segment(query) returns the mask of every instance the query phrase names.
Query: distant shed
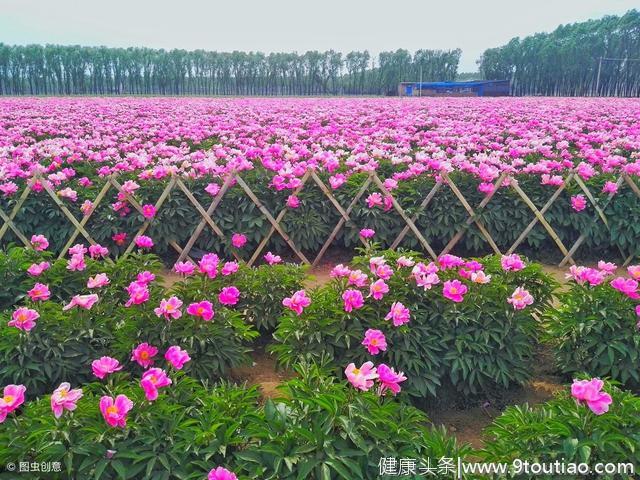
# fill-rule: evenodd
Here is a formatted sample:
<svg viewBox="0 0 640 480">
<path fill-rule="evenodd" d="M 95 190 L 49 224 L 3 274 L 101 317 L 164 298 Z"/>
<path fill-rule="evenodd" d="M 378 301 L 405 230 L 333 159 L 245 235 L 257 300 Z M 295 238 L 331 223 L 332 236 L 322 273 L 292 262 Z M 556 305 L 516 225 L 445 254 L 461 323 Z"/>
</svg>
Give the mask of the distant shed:
<svg viewBox="0 0 640 480">
<path fill-rule="evenodd" d="M 499 96 L 506 96 L 510 95 L 510 84 L 509 80 L 483 80 L 481 81 L 451 82 L 401 82 L 398 87 L 398 95 L 401 96 Z"/>
</svg>

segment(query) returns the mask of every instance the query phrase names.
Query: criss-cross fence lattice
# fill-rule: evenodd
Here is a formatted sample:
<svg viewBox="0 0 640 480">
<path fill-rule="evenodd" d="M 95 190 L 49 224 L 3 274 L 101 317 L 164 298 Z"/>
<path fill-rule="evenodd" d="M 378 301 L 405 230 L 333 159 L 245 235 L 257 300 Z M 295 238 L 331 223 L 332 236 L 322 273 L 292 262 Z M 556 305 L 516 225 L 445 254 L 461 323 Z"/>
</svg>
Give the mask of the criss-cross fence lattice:
<svg viewBox="0 0 640 480">
<path fill-rule="evenodd" d="M 260 241 L 247 262 L 251 265 L 257 261 L 274 235 L 279 235 L 302 263 L 314 265 L 318 264 L 345 225 L 354 221 L 351 215 L 355 206 L 363 199 L 363 195 L 372 187 L 391 199 L 392 207 L 405 225 L 391 244 L 392 249 L 396 249 L 410 232 L 415 236 L 420 246 L 434 259 L 443 254 L 451 252 L 471 227 L 475 226 L 492 251 L 497 254 L 516 252 L 535 226 L 540 224 L 563 255 L 560 265 L 575 264 L 574 255 L 587 238 L 584 231 L 571 246 L 567 247 L 547 219 L 545 215 L 569 184 L 575 182 L 593 207 L 595 212 L 589 220 L 591 225 L 601 221 L 608 230 L 609 223 L 604 210 L 614 197 L 613 192 L 599 202 L 579 176 L 571 172 L 540 209 L 520 186 L 516 178 L 504 172 L 497 178 L 492 189 L 474 209 L 452 178 L 445 173 L 437 177 L 437 181 L 411 215 L 401 206 L 375 172 L 369 172 L 364 181 L 346 207 L 341 204 L 331 190 L 314 170 L 307 170 L 293 194 L 297 195 L 310 183 L 318 187 L 338 214 L 338 221 L 316 255 L 310 259 L 294 242 L 283 226 L 283 221 L 289 209 L 284 206 L 275 217 L 256 195 L 238 171 L 231 172 L 225 177 L 221 187 L 205 209 L 180 176 L 172 176 L 166 183 L 154 206 L 159 212 L 174 190 L 181 191 L 189 202 L 198 213 L 200 220 L 183 246 L 170 238 L 167 243 L 178 253 L 178 262 L 189 258 L 197 241 L 208 227 L 226 245 L 229 241 L 229 233 L 225 233 L 216 222 L 216 211 L 232 185 L 237 184 L 270 224 L 270 229 Z M 42 187 L 53 203 L 73 226 L 73 231 L 58 256 L 62 258 L 81 235 L 88 244 L 97 244 L 86 227 L 93 214 L 112 188 L 137 211 L 143 214 L 143 208 L 136 198 L 127 192 L 119 182 L 116 175 L 107 177 L 92 203 L 92 207 L 79 220 L 46 180 L 37 175 L 28 181 L 9 212 L 0 209 L 0 243 L 9 230 L 26 246 L 31 246 L 28 236 L 16 222 L 16 218 L 34 189 L 36 183 Z M 500 188 L 511 188 L 532 213 L 532 219 L 508 249 L 502 251 L 480 217 Z M 420 215 L 427 212 L 432 199 L 444 189 L 449 189 L 468 215 L 440 252 L 436 252 L 416 223 Z M 150 217 L 143 222 L 124 251 L 124 256 L 129 254 L 135 249 L 135 238 L 145 234 L 155 219 Z M 625 183 L 640 199 L 640 188 L 630 176 L 621 173 L 615 183 L 619 187 Z M 634 258 L 635 254 L 627 254 L 620 250 L 627 266 Z M 230 249 L 233 256 L 240 259 L 235 249 Z M 365 240 L 360 238 L 361 243 L 366 244 Z"/>
</svg>

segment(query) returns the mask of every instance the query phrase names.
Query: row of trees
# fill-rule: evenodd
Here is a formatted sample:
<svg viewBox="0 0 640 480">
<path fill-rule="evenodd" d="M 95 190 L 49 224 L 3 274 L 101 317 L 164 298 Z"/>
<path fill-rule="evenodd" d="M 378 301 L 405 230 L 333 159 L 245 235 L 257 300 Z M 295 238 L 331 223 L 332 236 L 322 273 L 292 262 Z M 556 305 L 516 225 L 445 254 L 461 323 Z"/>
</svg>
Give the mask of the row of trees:
<svg viewBox="0 0 640 480">
<path fill-rule="evenodd" d="M 478 63 L 483 78 L 511 79 L 512 93 L 516 95 L 609 96 L 640 96 L 640 12 L 632 10 L 621 16 L 607 16 L 601 19 L 561 26 L 551 33 L 537 34 L 520 39 L 515 37 L 507 45 L 486 50 Z"/>
<path fill-rule="evenodd" d="M 336 51 L 296 53 L 225 52 L 173 50 L 169 51 L 143 48 L 119 48 L 42 45 L 12 46 L 0 43 L 0 95 L 65 95 L 78 94 L 117 95 L 121 94 L 150 95 L 308 95 L 364 94 L 379 95 L 395 94 L 400 80 L 419 80 L 421 73 L 423 80 L 455 80 L 461 50 L 418 50 L 414 54 L 402 49 L 392 52 L 381 52 L 377 59 L 371 57 L 368 51 L 354 51 L 344 55 Z"/>
</svg>

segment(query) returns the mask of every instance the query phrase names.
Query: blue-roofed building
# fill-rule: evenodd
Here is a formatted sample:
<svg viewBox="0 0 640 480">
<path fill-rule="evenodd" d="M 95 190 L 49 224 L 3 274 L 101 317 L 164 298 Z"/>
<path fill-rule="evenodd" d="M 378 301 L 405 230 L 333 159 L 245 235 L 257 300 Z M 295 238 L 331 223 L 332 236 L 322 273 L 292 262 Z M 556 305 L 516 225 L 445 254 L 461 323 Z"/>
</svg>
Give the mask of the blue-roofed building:
<svg viewBox="0 0 640 480">
<path fill-rule="evenodd" d="M 451 82 L 401 82 L 398 87 L 398 96 L 465 96 L 506 96 L 510 95 L 510 84 L 509 80 L 479 80 L 477 81 Z"/>
</svg>

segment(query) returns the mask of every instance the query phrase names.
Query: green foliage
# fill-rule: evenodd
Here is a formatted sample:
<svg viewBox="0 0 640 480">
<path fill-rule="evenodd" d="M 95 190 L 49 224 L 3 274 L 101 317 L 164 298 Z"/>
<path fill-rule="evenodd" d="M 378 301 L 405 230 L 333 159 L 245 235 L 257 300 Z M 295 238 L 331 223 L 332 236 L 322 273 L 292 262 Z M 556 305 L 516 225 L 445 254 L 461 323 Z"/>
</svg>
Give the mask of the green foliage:
<svg viewBox="0 0 640 480">
<path fill-rule="evenodd" d="M 593 466 L 600 462 L 607 463 L 611 462 L 634 463 L 637 469 L 640 464 L 640 398 L 628 392 L 621 391 L 610 383 L 605 383 L 604 391 L 612 395 L 613 401 L 608 412 L 601 415 L 595 415 L 585 405 L 577 403 L 571 396 L 568 388 L 562 391 L 554 400 L 532 407 L 528 405 L 510 407 L 487 428 L 486 433 L 488 440 L 480 454 L 485 462 L 511 462 L 516 459 L 526 460 L 530 462 L 552 462 L 558 460 L 564 463 L 583 462 Z M 603 475 L 597 478 L 614 478 Z M 528 478 L 524 474 L 516 478 Z M 565 478 L 579 478 L 569 476 Z"/>
<path fill-rule="evenodd" d="M 417 288 L 408 268 L 398 268 L 387 282 L 390 291 L 381 300 L 367 299 L 363 308 L 348 313 L 344 311 L 341 296 L 346 287 L 345 280 L 338 280 L 309 293 L 313 303 L 299 316 L 289 310 L 284 314 L 274 335 L 276 342 L 271 348 L 282 365 L 290 366 L 306 358 L 328 357 L 337 371 L 342 371 L 349 362 L 361 363 L 368 360 L 386 364 L 404 372 L 409 379 L 401 386 L 415 402 L 422 402 L 428 397 L 442 399 L 447 391 L 453 389 L 457 395 L 470 396 L 521 384 L 530 378 L 534 347 L 537 341 L 538 323 L 535 317 L 548 306 L 556 284 L 538 265 L 530 264 L 519 272 L 503 272 L 498 257 L 481 258 L 487 273 L 492 275 L 491 282 L 483 286 L 467 281 L 469 290 L 462 303 L 456 304 L 442 296 L 442 282 L 459 277 L 453 270 L 439 272 L 441 283 L 429 290 Z M 383 330 L 389 348 L 373 357 L 360 345 L 368 328 Z M 396 327 L 384 319 L 393 302 L 401 302 L 411 311 L 411 318 L 408 324 Z M 525 286 L 535 298 L 534 304 L 522 310 L 516 310 L 506 301 L 518 286 Z M 403 253 L 420 262 L 419 254 L 385 251 L 354 259 L 354 266 L 366 271 L 370 255 L 384 256 L 390 266 Z"/>
<path fill-rule="evenodd" d="M 547 311 L 544 324 L 548 342 L 552 345 L 557 365 L 562 372 L 569 375 L 584 371 L 594 376 L 609 377 L 632 387 L 638 387 L 640 383 L 640 374 L 638 370 L 638 363 L 640 356 L 640 333 L 637 326 L 638 317 L 635 311 L 636 302 L 612 287 L 606 282 L 594 287 L 573 282 L 568 290 L 558 295 L 559 305 Z"/>
<path fill-rule="evenodd" d="M 57 421 L 50 410 L 49 397 L 28 401 L 21 415 L 15 419 L 8 419 L 0 432 L 0 458 L 4 463 L 17 461 L 61 462 L 63 472 L 57 476 L 51 475 L 46 478 L 120 479 L 203 479 L 211 468 L 228 463 L 233 452 L 247 441 L 241 433 L 248 420 L 248 412 L 256 410 L 258 394 L 256 387 L 221 385 L 209 390 L 184 375 L 172 374 L 174 384 L 162 391 L 154 403 L 146 401 L 141 388 L 134 383 L 125 382 L 121 373 L 120 380 L 112 389 L 101 384 L 83 385 L 84 396 L 77 403 L 77 409 L 73 412 L 65 411 Z M 125 393 L 135 404 L 128 416 L 126 429 L 109 427 L 102 418 L 99 408 L 99 400 L 102 395 L 114 396 Z"/>
<path fill-rule="evenodd" d="M 391 399 L 378 397 L 372 392 L 359 392 L 332 377 L 322 375 L 316 366 L 298 366 L 300 378 L 287 382 L 282 391 L 282 398 L 267 401 L 263 410 L 251 416 L 246 434 L 253 440 L 248 448 L 235 454 L 240 462 L 240 467 L 251 478 L 274 479 L 369 479 L 378 477 L 380 457 L 430 459 L 465 457 L 470 451 L 466 445 L 459 445 L 442 430 L 429 427 L 425 413 Z"/>
</svg>

